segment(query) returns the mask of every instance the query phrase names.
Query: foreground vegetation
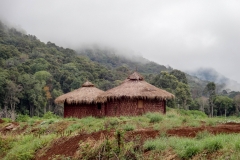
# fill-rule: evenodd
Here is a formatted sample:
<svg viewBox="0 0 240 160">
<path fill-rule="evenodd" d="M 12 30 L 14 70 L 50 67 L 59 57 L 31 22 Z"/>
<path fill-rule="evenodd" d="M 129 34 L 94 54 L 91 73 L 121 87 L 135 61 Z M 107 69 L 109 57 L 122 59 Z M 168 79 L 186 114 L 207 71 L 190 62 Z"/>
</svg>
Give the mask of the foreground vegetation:
<svg viewBox="0 0 240 160">
<path fill-rule="evenodd" d="M 146 115 L 131 117 L 106 117 L 100 118 L 88 117 L 80 119 L 74 118 L 70 118 L 64 119 L 56 116 L 50 112 L 46 113 L 42 118 L 37 117 L 21 116 L 17 117 L 17 122 L 11 123 L 11 119 L 1 119 L 5 122 L 0 123 L 0 158 L 5 159 L 33 159 L 41 148 L 43 150 L 40 154 L 44 155 L 44 152 L 51 147 L 52 143 L 65 137 L 71 138 L 76 135 L 86 133 L 84 134 L 96 133 L 103 130 L 108 132 L 112 132 L 113 136 L 106 137 L 97 141 L 87 140 L 78 142 L 79 146 L 77 154 L 73 157 L 68 157 L 64 155 L 52 155 L 52 159 L 89 159 L 97 157 L 101 159 L 115 158 L 124 159 L 163 159 L 169 156 L 174 156 L 180 159 L 189 159 L 193 157 L 198 157 L 204 159 L 208 159 L 210 155 L 214 159 L 240 159 L 240 134 L 225 134 L 213 135 L 207 131 L 199 132 L 195 138 L 167 136 L 167 130 L 179 127 L 198 127 L 204 124 L 208 126 L 214 126 L 220 123 L 233 122 L 240 123 L 240 120 L 236 117 L 222 118 L 224 117 L 208 118 L 203 112 L 197 111 L 191 111 L 168 109 L 167 114 L 163 115 L 158 113 L 147 113 Z M 126 136 L 137 131 L 141 131 L 146 130 L 159 131 L 159 133 L 154 139 L 144 138 L 139 135 L 127 140 Z M 9 131 L 2 130 L 11 124 L 18 125 L 19 126 Z"/>
</svg>

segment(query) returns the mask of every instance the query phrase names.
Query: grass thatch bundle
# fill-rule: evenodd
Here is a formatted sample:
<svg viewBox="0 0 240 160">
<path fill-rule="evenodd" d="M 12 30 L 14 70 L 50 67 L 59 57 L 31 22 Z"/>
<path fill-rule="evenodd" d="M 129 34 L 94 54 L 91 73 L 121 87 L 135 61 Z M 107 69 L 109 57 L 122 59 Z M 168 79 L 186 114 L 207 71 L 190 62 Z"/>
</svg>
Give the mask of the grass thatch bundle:
<svg viewBox="0 0 240 160">
<path fill-rule="evenodd" d="M 63 103 L 65 102 L 69 104 L 75 103 L 83 103 L 87 104 L 96 103 L 97 96 L 105 92 L 95 87 L 94 86 L 91 82 L 88 81 L 84 83 L 81 88 L 77 89 L 73 91 L 60 96 L 55 99 L 55 103 L 60 104 L 58 103 Z"/>
<path fill-rule="evenodd" d="M 174 98 L 174 95 L 166 91 L 156 87 L 144 81 L 142 76 L 136 72 L 135 72 L 127 78 L 122 84 L 103 93 L 104 94 L 99 95 L 97 101 L 102 103 L 108 101 L 106 100 L 117 99 L 125 98 L 136 99 L 152 99 L 163 100 L 170 99 Z"/>
</svg>

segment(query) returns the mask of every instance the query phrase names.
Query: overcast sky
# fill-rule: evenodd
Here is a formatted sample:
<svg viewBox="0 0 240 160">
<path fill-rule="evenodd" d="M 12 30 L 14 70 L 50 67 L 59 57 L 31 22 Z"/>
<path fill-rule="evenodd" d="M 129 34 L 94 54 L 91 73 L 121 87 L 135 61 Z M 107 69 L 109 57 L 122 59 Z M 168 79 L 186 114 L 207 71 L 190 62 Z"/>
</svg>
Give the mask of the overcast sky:
<svg viewBox="0 0 240 160">
<path fill-rule="evenodd" d="M 130 50 L 141 55 L 146 58 L 163 65 L 169 65 L 175 69 L 186 70 L 190 70 L 202 67 L 210 67 L 215 69 L 222 74 L 230 78 L 240 82 L 240 17 L 240 0 L 143 0 L 72 0 L 70 1 L 64 0 L 0 0 L 0 18 L 22 28 L 29 34 L 36 35 L 41 41 L 45 42 L 50 41 L 64 47 L 76 48 L 86 44 L 98 44 L 115 48 Z"/>
</svg>

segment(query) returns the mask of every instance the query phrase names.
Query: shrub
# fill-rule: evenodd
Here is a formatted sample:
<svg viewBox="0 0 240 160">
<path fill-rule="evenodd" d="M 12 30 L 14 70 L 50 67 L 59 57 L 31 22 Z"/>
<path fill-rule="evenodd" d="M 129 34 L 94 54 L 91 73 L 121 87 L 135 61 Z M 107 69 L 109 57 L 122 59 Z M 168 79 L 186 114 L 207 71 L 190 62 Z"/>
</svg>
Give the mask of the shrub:
<svg viewBox="0 0 240 160">
<path fill-rule="evenodd" d="M 197 154 L 200 150 L 198 146 L 194 145 L 191 145 L 187 146 L 183 151 L 181 155 L 180 153 L 180 157 L 186 159 L 188 159 Z"/>
<path fill-rule="evenodd" d="M 73 132 L 79 129 L 81 129 L 81 124 L 77 123 L 70 125 L 67 129 L 66 131 L 70 131 Z"/>
<path fill-rule="evenodd" d="M 164 150 L 167 148 L 167 144 L 166 140 L 168 140 L 164 138 L 160 138 L 158 139 L 149 140 L 145 141 L 145 142 L 143 146 L 144 149 L 148 151 L 153 150 L 163 151 Z"/>
<path fill-rule="evenodd" d="M 202 145 L 196 139 L 182 138 L 176 137 L 172 137 L 170 138 L 169 139 L 169 144 L 181 159 L 189 159 L 193 156 L 202 151 Z"/>
<path fill-rule="evenodd" d="M 203 139 L 210 136 L 212 134 L 207 131 L 201 131 L 203 132 L 198 132 L 195 138 L 199 140 L 202 139 Z"/>
<path fill-rule="evenodd" d="M 46 112 L 43 116 L 44 120 L 45 119 L 58 118 L 58 116 L 54 114 L 55 113 L 48 111 L 50 112 Z"/>
<path fill-rule="evenodd" d="M 5 159 L 12 160 L 20 159 L 29 160 L 34 158 L 35 151 L 40 148 L 41 148 L 46 145 L 47 145 L 52 139 L 53 141 L 54 135 L 52 135 L 42 136 L 40 140 L 40 138 L 37 138 L 32 135 L 27 135 L 16 141 L 15 140 L 14 145 L 13 147 L 7 154 L 5 158 Z"/>
<path fill-rule="evenodd" d="M 150 123 L 156 123 L 162 121 L 163 119 L 162 115 L 158 113 L 147 113 L 146 116 L 150 119 Z"/>
<path fill-rule="evenodd" d="M 135 128 L 135 126 L 128 124 L 126 124 L 123 129 L 126 131 L 133 131 Z"/>
<path fill-rule="evenodd" d="M 178 110 L 180 115 L 187 116 L 192 116 L 196 118 L 197 117 L 204 118 L 208 117 L 207 116 L 204 112 L 196 110 L 188 110 L 180 109 Z"/>
<path fill-rule="evenodd" d="M 207 152 L 211 153 L 216 151 L 224 147 L 223 146 L 223 145 L 221 141 L 218 140 L 220 139 L 209 139 L 211 140 L 207 139 L 204 144 L 204 149 L 208 150 L 207 151 Z"/>
<path fill-rule="evenodd" d="M 13 121 L 9 118 L 1 118 L 3 121 L 9 123 Z"/>
<path fill-rule="evenodd" d="M 31 118 L 27 115 L 25 115 L 19 114 L 17 117 L 16 121 L 19 122 L 26 122 Z"/>
<path fill-rule="evenodd" d="M 236 151 L 240 151 L 240 141 L 237 141 L 235 144 L 235 149 Z"/>
</svg>

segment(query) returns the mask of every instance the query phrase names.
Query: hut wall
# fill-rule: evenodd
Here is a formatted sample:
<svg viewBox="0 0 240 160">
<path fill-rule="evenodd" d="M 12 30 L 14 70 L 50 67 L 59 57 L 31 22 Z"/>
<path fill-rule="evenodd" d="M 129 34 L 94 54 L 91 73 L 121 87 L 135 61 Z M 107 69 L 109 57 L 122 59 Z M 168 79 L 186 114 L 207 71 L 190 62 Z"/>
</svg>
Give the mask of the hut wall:
<svg viewBox="0 0 240 160">
<path fill-rule="evenodd" d="M 105 109 L 103 105 L 99 106 L 96 104 L 66 104 L 65 102 L 64 107 L 64 117 L 72 117 L 81 118 L 89 116 L 100 117 L 104 116 L 105 111 L 103 110 Z"/>
<path fill-rule="evenodd" d="M 144 114 L 148 112 L 158 112 L 165 113 L 166 111 L 166 104 L 164 100 L 163 101 L 155 100 L 143 100 L 143 107 L 141 108 L 138 107 L 138 100 L 123 99 L 123 100 L 108 101 L 105 107 L 105 115 L 108 116 L 129 116 L 140 115 Z"/>
</svg>

